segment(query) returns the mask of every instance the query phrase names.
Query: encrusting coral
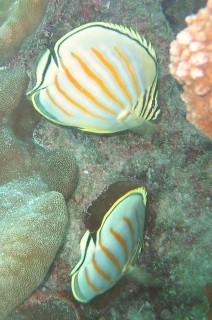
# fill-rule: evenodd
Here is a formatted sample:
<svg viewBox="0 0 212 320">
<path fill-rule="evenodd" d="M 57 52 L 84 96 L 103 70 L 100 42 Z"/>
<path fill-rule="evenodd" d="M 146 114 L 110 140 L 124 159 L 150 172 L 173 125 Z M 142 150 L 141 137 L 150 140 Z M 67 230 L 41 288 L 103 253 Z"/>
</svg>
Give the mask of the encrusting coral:
<svg viewBox="0 0 212 320">
<path fill-rule="evenodd" d="M 187 119 L 206 135 L 210 138 L 212 138 L 212 31 L 212 0 L 209 0 L 205 9 L 201 9 L 196 15 L 187 16 L 186 21 L 188 27 L 178 34 L 176 40 L 171 43 L 170 52 L 170 72 L 183 86 L 184 91 L 182 97 L 186 104 L 188 112 Z"/>
<path fill-rule="evenodd" d="M 30 35 L 35 29 L 39 23 L 45 12 L 49 0 L 19 0 L 11 2 L 12 1 L 3 1 L 0 4 L 0 20 L 1 24 L 0 31 L 0 64 L 4 63 L 8 60 L 15 55 L 18 50 L 26 37 Z"/>
<path fill-rule="evenodd" d="M 0 223 L 1 227 L 0 246 L 0 318 L 5 319 L 11 311 L 36 289 L 43 280 L 62 242 L 68 219 L 66 205 L 64 197 L 68 198 L 76 186 L 78 173 L 75 158 L 70 151 L 60 149 L 56 150 L 47 150 L 35 145 L 31 137 L 32 130 L 38 120 L 36 112 L 33 116 L 34 111 L 31 107 L 31 116 L 28 108 L 31 103 L 23 97 L 28 81 L 26 74 L 21 68 L 0 70 L 0 164 L 1 168 L 0 175 L 0 197 L 5 200 L 0 203 Z"/>
</svg>

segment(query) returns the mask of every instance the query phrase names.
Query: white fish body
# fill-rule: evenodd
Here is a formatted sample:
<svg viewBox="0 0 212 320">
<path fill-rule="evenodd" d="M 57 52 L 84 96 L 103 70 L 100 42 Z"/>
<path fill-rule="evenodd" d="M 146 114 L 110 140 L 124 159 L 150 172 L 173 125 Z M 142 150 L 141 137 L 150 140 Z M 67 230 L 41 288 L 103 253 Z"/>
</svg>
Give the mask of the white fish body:
<svg viewBox="0 0 212 320">
<path fill-rule="evenodd" d="M 125 130 L 140 125 L 143 120 L 155 120 L 160 112 L 157 103 L 157 63 L 154 49 L 146 40 L 133 30 L 120 26 L 107 23 L 96 23 L 87 24 L 72 31 L 62 37 L 55 45 L 53 54 L 47 49 L 39 61 L 37 67 L 37 83 L 29 94 L 36 109 L 50 120 L 63 125 L 79 127 L 83 130 L 101 133 L 110 133 Z"/>
<path fill-rule="evenodd" d="M 120 280 L 122 276 L 130 271 L 132 265 L 134 265 L 141 250 L 145 217 L 146 196 L 146 192 L 144 188 L 138 188 L 128 192 L 114 203 L 110 209 L 105 215 L 95 238 L 88 229 L 80 242 L 81 250 L 81 260 L 71 272 L 72 278 L 71 283 L 72 291 L 76 299 L 81 302 L 87 302 L 91 300 L 96 296 L 103 293 L 108 290 Z"/>
</svg>

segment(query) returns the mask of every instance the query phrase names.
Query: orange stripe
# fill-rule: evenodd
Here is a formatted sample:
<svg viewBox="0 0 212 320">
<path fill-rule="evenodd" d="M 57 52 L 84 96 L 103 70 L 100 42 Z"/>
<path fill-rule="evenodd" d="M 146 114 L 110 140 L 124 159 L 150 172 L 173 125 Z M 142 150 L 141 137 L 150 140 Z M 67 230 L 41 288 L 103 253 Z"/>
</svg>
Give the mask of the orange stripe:
<svg viewBox="0 0 212 320">
<path fill-rule="evenodd" d="M 82 86 L 80 84 L 77 80 L 73 77 L 68 69 L 62 61 L 61 59 L 61 63 L 66 75 L 70 81 L 76 88 L 77 89 L 95 104 L 100 108 L 107 112 L 111 114 L 116 115 L 116 113 L 105 106 L 100 102 L 88 91 Z"/>
<path fill-rule="evenodd" d="M 117 53 L 120 58 L 124 63 L 131 77 L 134 87 L 135 90 L 138 97 L 140 94 L 140 92 L 138 84 L 134 70 L 131 65 L 128 59 L 124 54 L 118 47 L 114 47 L 114 49 Z"/>
<path fill-rule="evenodd" d="M 68 116 L 72 116 L 72 114 L 71 114 L 61 107 L 55 100 L 51 95 L 48 88 L 46 89 L 46 93 L 51 102 L 53 103 L 55 107 L 59 108 L 62 112 Z"/>
<path fill-rule="evenodd" d="M 123 109 L 125 109 L 125 107 L 123 103 L 119 100 L 113 94 L 108 88 L 105 84 L 103 80 L 93 72 L 83 60 L 78 56 L 74 53 L 72 53 L 72 55 L 79 63 L 83 69 L 86 74 L 95 81 L 108 97 L 116 103 Z"/>
<path fill-rule="evenodd" d="M 102 289 L 99 289 L 101 288 L 96 287 L 90 279 L 86 268 L 85 269 L 85 276 L 87 284 L 95 291 L 97 292 Z"/>
<path fill-rule="evenodd" d="M 97 272 L 98 273 L 105 279 L 110 283 L 112 283 L 113 282 L 111 277 L 101 268 L 100 268 L 95 259 L 95 254 L 93 254 L 92 262 L 93 262 L 94 267 Z"/>
<path fill-rule="evenodd" d="M 124 217 L 123 220 L 126 222 L 131 234 L 132 240 L 133 241 L 132 248 L 133 250 L 135 243 L 135 232 L 132 224 L 129 218 L 128 217 Z"/>
<path fill-rule="evenodd" d="M 100 240 L 99 245 L 100 247 L 107 257 L 115 266 L 119 272 L 120 274 L 122 270 L 121 269 L 119 262 L 112 252 L 106 247 L 101 243 L 101 242 Z"/>
<path fill-rule="evenodd" d="M 60 86 L 58 81 L 58 77 L 56 74 L 55 81 L 55 86 L 60 93 L 71 103 L 87 114 L 93 117 L 99 119 L 104 120 L 106 119 L 102 117 L 94 114 L 94 113 L 91 112 L 86 109 L 80 104 L 69 96 Z"/>
<path fill-rule="evenodd" d="M 117 232 L 114 229 L 110 228 L 110 231 L 111 233 L 119 243 L 122 247 L 125 255 L 125 259 L 127 262 L 128 256 L 128 251 L 127 244 L 123 237 Z"/>
<path fill-rule="evenodd" d="M 98 58 L 110 72 L 123 92 L 129 101 L 132 106 L 132 98 L 127 88 L 112 63 L 105 58 L 103 54 L 96 49 L 95 48 L 91 48 L 91 49 Z"/>
<path fill-rule="evenodd" d="M 135 234 L 133 226 L 129 218 L 125 217 L 123 219 L 127 224 L 129 228 L 132 238 L 136 237 L 135 236 Z"/>
</svg>

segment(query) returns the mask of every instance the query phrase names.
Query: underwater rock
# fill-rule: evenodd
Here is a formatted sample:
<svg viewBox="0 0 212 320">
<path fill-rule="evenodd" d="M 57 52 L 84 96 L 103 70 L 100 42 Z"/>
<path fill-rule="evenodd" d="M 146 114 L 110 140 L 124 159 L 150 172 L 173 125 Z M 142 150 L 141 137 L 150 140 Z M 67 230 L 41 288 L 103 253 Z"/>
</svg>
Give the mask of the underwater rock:
<svg viewBox="0 0 212 320">
<path fill-rule="evenodd" d="M 5 319 L 8 314 L 28 296 L 32 293 L 35 289 L 43 280 L 61 244 L 67 222 L 67 208 L 63 196 L 56 192 L 48 192 L 48 188 L 39 177 L 31 177 L 21 181 L 17 181 L 6 184 L 0 187 L 0 197 L 5 200 L 0 204 L 0 223 L 1 227 L 0 244 L 0 318 Z"/>
<path fill-rule="evenodd" d="M 19 0 L 14 2 L 8 1 L 6 5 L 4 0 L 0 4 L 0 20 L 1 24 L 0 31 L 0 64 L 3 64 L 16 54 L 26 37 L 30 35 L 35 29 L 44 15 L 48 2 L 48 0 Z"/>
<path fill-rule="evenodd" d="M 41 304 L 35 304 L 31 306 L 30 305 L 27 309 L 21 310 L 21 313 L 14 313 L 6 320 L 45 320 L 49 319 L 54 320 L 64 320 L 77 319 L 81 320 L 81 319 L 74 309 L 70 304 L 69 302 L 57 299 L 58 298 L 49 298 L 48 301 Z"/>
<path fill-rule="evenodd" d="M 188 0 L 184 0 L 183 2 L 178 0 L 171 0 L 173 1 L 165 0 L 161 0 L 161 2 L 164 14 L 166 18 L 169 23 L 171 29 L 173 30 L 174 34 L 175 34 L 181 31 L 185 26 L 185 17 L 188 15 L 193 14 L 197 12 L 199 8 L 203 7 L 205 4 L 205 0 L 194 0 L 196 1 Z"/>
</svg>

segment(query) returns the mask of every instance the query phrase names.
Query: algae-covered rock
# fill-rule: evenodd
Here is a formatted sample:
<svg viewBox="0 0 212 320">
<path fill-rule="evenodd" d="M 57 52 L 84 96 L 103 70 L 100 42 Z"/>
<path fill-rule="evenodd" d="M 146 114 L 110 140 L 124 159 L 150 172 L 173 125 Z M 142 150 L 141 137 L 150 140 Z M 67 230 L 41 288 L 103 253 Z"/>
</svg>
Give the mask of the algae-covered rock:
<svg viewBox="0 0 212 320">
<path fill-rule="evenodd" d="M 41 304 L 37 305 L 37 304 L 33 305 L 28 308 L 23 310 L 21 315 L 18 313 L 14 313 L 6 320 L 48 320 L 46 319 L 53 320 L 71 320 L 80 319 L 78 314 L 76 315 L 74 308 L 70 304 L 69 302 L 60 300 L 58 299 L 51 299 L 51 298 L 45 303 Z"/>
<path fill-rule="evenodd" d="M 59 193 L 45 191 L 49 190 L 39 177 L 34 177 L 25 180 L 9 183 L 0 187 L 0 197 L 5 201 L 1 203 L 0 210 L 0 288 L 0 319 L 5 319 L 8 314 L 28 296 L 43 280 L 61 244 L 67 222 L 67 208 L 63 196 Z"/>
</svg>

